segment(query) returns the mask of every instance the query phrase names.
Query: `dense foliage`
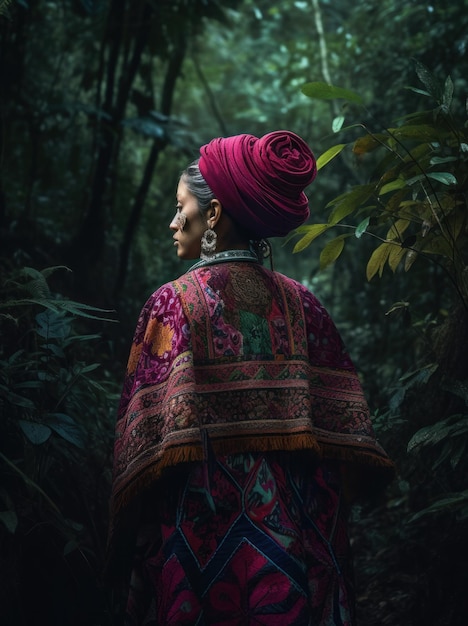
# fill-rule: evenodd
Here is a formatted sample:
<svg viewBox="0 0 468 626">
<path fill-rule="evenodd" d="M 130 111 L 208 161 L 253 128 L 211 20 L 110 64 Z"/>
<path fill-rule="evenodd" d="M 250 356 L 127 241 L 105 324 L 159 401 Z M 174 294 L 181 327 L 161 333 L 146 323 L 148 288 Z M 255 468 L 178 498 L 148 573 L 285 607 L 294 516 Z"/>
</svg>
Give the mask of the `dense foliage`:
<svg viewBox="0 0 468 626">
<path fill-rule="evenodd" d="M 359 367 L 380 438 L 397 463 L 397 478 L 381 501 L 357 505 L 352 513 L 360 626 L 465 625 L 468 614 L 466 595 L 468 393 L 466 343 L 468 338 L 467 219 L 468 136 L 466 116 L 468 23 L 468 2 L 427 4 L 421 2 L 300 0 L 0 0 L 0 334 L 0 593 L 3 623 L 14 626 L 33 623 L 86 626 L 115 624 L 115 600 L 101 577 L 104 560 L 114 414 L 128 346 L 138 310 L 151 291 L 183 270 L 174 257 L 167 231 L 179 171 L 195 156 L 199 145 L 217 135 L 290 128 L 306 138 L 319 156 L 320 173 L 310 191 L 312 218 L 291 239 L 273 243 L 276 268 L 309 284 L 330 309 Z"/>
</svg>

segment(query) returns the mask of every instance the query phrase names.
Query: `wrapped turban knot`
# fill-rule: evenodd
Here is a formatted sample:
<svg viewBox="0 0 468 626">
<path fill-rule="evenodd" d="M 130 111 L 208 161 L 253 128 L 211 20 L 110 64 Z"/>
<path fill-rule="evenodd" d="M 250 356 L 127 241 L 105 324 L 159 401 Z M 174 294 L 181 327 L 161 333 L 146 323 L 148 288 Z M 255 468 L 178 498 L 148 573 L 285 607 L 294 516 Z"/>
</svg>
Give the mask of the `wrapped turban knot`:
<svg viewBox="0 0 468 626">
<path fill-rule="evenodd" d="M 314 180 L 317 172 L 315 157 L 305 141 L 290 131 L 274 131 L 260 138 L 246 134 L 225 138 L 218 138 L 201 147 L 199 165 L 200 171 L 215 196 L 222 204 L 227 213 L 253 235 L 261 237 L 283 236 L 306 221 L 309 215 L 308 200 L 303 190 Z"/>
</svg>

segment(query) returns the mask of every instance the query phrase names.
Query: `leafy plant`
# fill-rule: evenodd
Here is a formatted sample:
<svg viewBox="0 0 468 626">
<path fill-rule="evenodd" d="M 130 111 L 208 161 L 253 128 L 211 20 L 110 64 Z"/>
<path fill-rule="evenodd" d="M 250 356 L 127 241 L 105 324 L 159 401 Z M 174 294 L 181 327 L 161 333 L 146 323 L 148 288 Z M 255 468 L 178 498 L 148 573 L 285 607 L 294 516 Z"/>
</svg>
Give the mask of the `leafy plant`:
<svg viewBox="0 0 468 626">
<path fill-rule="evenodd" d="M 452 113 L 454 86 L 449 76 L 442 87 L 422 64 L 416 63 L 417 73 L 425 88 L 412 90 L 437 103 L 435 108 L 409 114 L 400 120 L 398 125 L 374 132 L 364 123 L 350 126 L 345 130 L 360 129 L 365 132 L 348 143 L 340 143 L 329 148 L 318 158 L 318 169 L 322 168 L 339 155 L 350 150 L 356 160 L 368 164 L 372 159 L 372 172 L 369 181 L 351 188 L 332 200 L 327 206 L 330 210 L 327 222 L 299 227 L 295 233 L 301 236 L 294 248 L 295 252 L 302 251 L 321 235 L 330 231 L 345 231 L 328 241 L 321 251 L 320 264 L 322 269 L 339 259 L 349 237 L 361 238 L 365 233 L 377 243 L 367 263 L 367 277 L 369 281 L 376 275 L 382 276 L 385 266 L 395 273 L 401 267 L 408 272 L 417 260 L 422 258 L 436 264 L 444 270 L 464 307 L 468 309 L 467 231 L 468 133 L 466 124 Z M 309 83 L 302 88 L 306 96 L 317 98 L 340 98 L 360 103 L 360 97 L 352 92 L 320 83 Z M 342 114 L 334 121 L 334 129 L 340 131 L 345 118 Z"/>
<path fill-rule="evenodd" d="M 100 366 L 95 360 L 95 344 L 103 348 L 101 335 L 94 333 L 83 333 L 80 329 L 85 321 L 109 321 L 110 312 L 58 297 L 52 293 L 48 281 L 59 268 L 55 267 L 40 271 L 27 267 L 12 273 L 5 282 L 0 303 L 0 324 L 3 340 L 0 352 L 0 465 L 4 479 L 0 491 L 0 539 L 4 546 L 10 535 L 10 550 L 19 551 L 14 560 L 18 575 L 1 582 L 10 592 L 9 601 L 33 592 L 24 581 L 28 570 L 37 573 L 36 589 L 42 590 L 41 580 L 51 577 L 45 562 L 56 561 L 57 578 L 53 585 L 65 585 L 70 576 L 78 583 L 98 578 L 103 559 L 106 515 L 105 504 L 109 487 L 109 464 L 112 436 L 112 411 L 116 398 L 116 388 L 106 372 L 98 373 Z M 5 609 L 12 620 L 19 620 L 20 607 L 12 604 Z M 20 588 L 13 587 L 17 579 L 23 581 Z M 43 560 L 35 558 L 39 551 Z"/>
</svg>

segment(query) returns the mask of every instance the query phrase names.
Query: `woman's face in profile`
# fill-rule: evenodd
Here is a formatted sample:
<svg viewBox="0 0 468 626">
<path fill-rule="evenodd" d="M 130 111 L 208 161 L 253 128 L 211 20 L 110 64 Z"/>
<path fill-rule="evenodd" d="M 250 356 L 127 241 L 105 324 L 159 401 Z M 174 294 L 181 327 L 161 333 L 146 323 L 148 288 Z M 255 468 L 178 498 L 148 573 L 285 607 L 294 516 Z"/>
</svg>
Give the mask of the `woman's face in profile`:
<svg viewBox="0 0 468 626">
<path fill-rule="evenodd" d="M 196 259 L 200 257 L 201 243 L 201 238 L 208 226 L 200 211 L 197 200 L 193 194 L 188 189 L 182 178 L 181 178 L 178 185 L 176 197 L 177 202 L 176 207 L 177 211 L 169 226 L 174 233 L 173 238 L 177 251 L 177 255 L 180 259 L 187 260 Z"/>
</svg>

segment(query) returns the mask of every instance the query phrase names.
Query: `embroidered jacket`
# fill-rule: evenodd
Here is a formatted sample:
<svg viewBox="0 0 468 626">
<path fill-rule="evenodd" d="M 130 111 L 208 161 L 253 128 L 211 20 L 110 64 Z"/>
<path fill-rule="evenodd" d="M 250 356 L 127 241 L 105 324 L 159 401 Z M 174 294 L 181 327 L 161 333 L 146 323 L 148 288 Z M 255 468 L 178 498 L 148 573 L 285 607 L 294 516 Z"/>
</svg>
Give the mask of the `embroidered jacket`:
<svg viewBox="0 0 468 626">
<path fill-rule="evenodd" d="M 313 455 L 344 461 L 371 473 L 391 474 L 392 464 L 374 436 L 368 408 L 355 368 L 329 315 L 313 294 L 296 281 L 252 263 L 236 262 L 202 267 L 160 287 L 148 300 L 140 314 L 130 354 L 116 426 L 112 511 L 113 515 L 143 489 L 158 480 L 165 469 L 187 462 L 204 460 L 208 444 L 216 456 L 245 451 L 309 450 Z"/>
</svg>

